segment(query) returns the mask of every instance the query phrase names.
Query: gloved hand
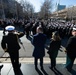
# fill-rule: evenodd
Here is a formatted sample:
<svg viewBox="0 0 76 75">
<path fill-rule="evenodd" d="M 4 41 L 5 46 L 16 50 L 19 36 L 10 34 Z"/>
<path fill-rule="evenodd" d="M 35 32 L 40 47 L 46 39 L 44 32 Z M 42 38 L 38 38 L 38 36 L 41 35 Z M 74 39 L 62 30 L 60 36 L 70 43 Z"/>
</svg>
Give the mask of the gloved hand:
<svg viewBox="0 0 76 75">
<path fill-rule="evenodd" d="M 6 48 L 3 50 L 6 52 L 8 52 Z"/>
</svg>

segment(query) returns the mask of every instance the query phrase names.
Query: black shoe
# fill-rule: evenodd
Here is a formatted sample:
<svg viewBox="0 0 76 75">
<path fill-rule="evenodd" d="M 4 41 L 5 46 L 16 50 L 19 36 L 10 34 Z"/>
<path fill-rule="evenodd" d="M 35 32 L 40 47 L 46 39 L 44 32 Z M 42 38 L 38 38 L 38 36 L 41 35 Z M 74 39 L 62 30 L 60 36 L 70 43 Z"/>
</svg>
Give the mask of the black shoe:
<svg viewBox="0 0 76 75">
<path fill-rule="evenodd" d="M 54 67 L 48 67 L 53 70 Z"/>
<path fill-rule="evenodd" d="M 0 67 L 0 71 L 2 69 L 3 65 L 1 65 Z"/>
<path fill-rule="evenodd" d="M 54 67 L 52 68 L 56 69 L 56 67 Z"/>
<path fill-rule="evenodd" d="M 71 72 L 73 70 L 71 69 L 66 68 L 67 70 L 67 71 Z"/>
<path fill-rule="evenodd" d="M 21 63 L 20 62 L 19 67 L 21 67 Z"/>
<path fill-rule="evenodd" d="M 38 67 L 35 67 L 35 70 L 38 70 Z"/>
<path fill-rule="evenodd" d="M 38 71 L 39 70 L 37 65 L 35 65 L 35 70 Z"/>
<path fill-rule="evenodd" d="M 42 71 L 44 69 L 42 65 L 41 68 Z"/>
<path fill-rule="evenodd" d="M 72 68 L 66 67 L 67 71 L 71 72 L 72 70 Z"/>
</svg>

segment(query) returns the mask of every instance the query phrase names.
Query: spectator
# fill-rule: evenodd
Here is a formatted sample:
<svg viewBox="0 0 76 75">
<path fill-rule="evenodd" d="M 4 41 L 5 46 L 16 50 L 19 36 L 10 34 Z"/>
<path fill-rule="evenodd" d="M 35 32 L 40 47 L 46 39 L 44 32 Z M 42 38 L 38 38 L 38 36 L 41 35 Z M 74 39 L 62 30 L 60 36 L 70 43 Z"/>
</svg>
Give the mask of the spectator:
<svg viewBox="0 0 76 75">
<path fill-rule="evenodd" d="M 66 50 L 67 55 L 66 66 L 67 70 L 70 71 L 72 70 L 72 68 L 76 55 L 76 28 L 73 28 L 72 33 L 72 35 L 69 39 L 67 43 Z"/>
<path fill-rule="evenodd" d="M 58 32 L 56 30 L 54 33 L 53 31 L 52 38 L 50 44 L 49 51 L 48 52 L 51 62 L 51 67 L 49 68 L 54 69 L 56 65 L 56 58 L 58 54 L 58 51 L 60 47 L 61 43 L 61 39 Z"/>
<path fill-rule="evenodd" d="M 37 34 L 35 34 L 33 38 L 33 42 L 32 42 L 34 46 L 33 56 L 34 58 L 35 69 L 37 69 L 38 61 L 39 58 L 40 60 L 40 65 L 42 70 L 43 68 L 43 58 L 45 55 L 45 51 L 44 47 L 45 49 L 46 38 L 47 38 L 45 34 L 43 34 L 43 30 L 41 26 L 40 26 L 38 27 L 37 28 Z"/>
</svg>

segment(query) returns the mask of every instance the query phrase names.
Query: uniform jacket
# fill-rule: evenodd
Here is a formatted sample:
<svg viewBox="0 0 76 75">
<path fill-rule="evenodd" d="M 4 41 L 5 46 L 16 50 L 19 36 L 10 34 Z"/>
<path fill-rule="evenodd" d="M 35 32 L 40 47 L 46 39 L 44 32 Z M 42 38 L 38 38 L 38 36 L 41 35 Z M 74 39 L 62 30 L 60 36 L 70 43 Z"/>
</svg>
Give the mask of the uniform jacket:
<svg viewBox="0 0 76 75">
<path fill-rule="evenodd" d="M 34 46 L 33 56 L 36 57 L 41 58 L 39 57 L 44 57 L 45 55 L 45 48 L 44 50 L 46 41 L 46 35 L 42 33 L 37 33 L 39 34 L 34 35 L 33 40 L 33 42 L 32 42 Z"/>
<path fill-rule="evenodd" d="M 67 53 L 68 55 L 76 57 L 76 36 L 71 36 L 73 37 L 70 37 L 67 43 L 66 47 Z"/>
<path fill-rule="evenodd" d="M 7 49 L 8 51 L 13 50 L 19 50 L 20 48 L 19 41 L 18 43 L 18 38 L 22 37 L 24 34 L 22 33 L 18 35 L 18 34 L 11 33 L 7 33 L 9 34 L 2 37 L 1 46 L 3 49 Z"/>
</svg>

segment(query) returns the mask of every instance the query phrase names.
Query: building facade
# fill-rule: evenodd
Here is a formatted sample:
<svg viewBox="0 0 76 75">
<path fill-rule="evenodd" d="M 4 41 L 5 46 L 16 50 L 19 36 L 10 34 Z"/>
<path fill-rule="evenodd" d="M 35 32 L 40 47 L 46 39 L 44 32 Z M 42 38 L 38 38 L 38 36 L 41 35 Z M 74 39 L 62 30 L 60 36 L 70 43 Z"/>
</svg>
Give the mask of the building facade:
<svg viewBox="0 0 76 75">
<path fill-rule="evenodd" d="M 70 20 L 76 19 L 76 6 L 71 6 L 73 7 L 69 7 L 58 11 L 56 11 L 51 14 L 51 17 L 59 18 L 68 19 L 72 19 Z"/>
</svg>

